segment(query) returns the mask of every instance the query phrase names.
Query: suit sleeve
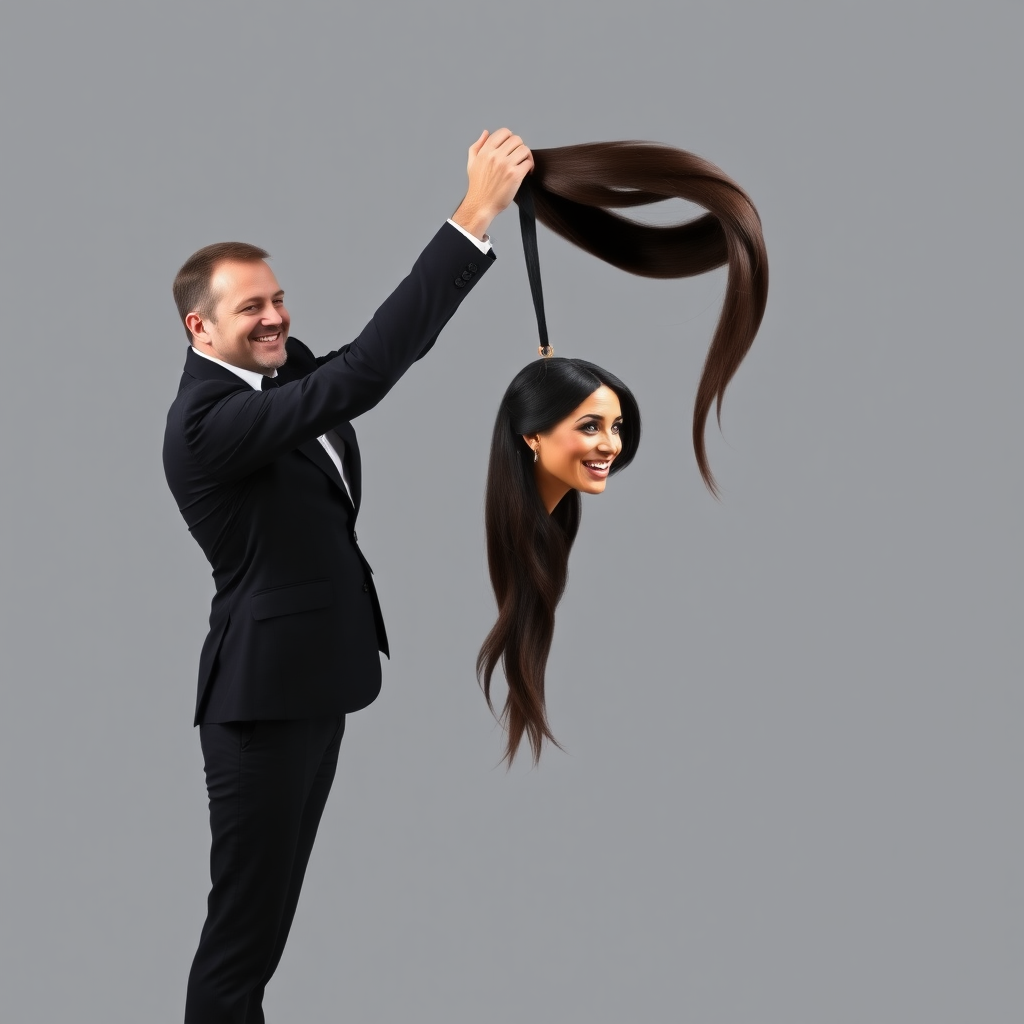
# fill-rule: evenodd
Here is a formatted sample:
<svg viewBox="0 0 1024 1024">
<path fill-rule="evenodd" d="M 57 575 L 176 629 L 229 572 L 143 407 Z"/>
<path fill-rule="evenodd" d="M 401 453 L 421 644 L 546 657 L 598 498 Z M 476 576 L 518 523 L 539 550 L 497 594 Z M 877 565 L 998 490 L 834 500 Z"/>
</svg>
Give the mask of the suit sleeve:
<svg viewBox="0 0 1024 1024">
<path fill-rule="evenodd" d="M 189 389 L 180 408 L 180 431 L 191 457 L 216 478 L 227 480 L 239 478 L 331 428 L 340 421 L 351 420 L 377 405 L 417 358 L 425 354 L 467 294 L 493 261 L 446 223 L 419 256 L 408 275 L 377 310 L 355 341 L 317 361 L 319 366 L 304 377 L 265 393 L 203 380 Z"/>
</svg>

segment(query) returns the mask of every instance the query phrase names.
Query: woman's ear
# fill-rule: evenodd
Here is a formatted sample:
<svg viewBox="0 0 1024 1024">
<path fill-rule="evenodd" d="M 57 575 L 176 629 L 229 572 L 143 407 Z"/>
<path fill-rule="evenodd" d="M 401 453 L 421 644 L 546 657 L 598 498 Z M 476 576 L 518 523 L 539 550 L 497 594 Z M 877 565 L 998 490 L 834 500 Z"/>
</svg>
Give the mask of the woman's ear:
<svg viewBox="0 0 1024 1024">
<path fill-rule="evenodd" d="M 533 434 L 531 435 L 522 435 L 524 441 L 527 445 L 529 447 L 536 452 L 536 450 L 540 442 L 540 434 Z"/>
</svg>

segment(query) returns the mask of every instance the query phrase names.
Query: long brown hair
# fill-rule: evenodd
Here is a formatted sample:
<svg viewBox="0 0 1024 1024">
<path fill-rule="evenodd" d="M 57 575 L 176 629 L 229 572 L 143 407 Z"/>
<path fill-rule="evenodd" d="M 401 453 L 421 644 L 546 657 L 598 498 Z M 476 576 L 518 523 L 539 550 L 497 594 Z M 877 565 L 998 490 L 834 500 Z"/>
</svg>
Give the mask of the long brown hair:
<svg viewBox="0 0 1024 1024">
<path fill-rule="evenodd" d="M 765 310 L 768 287 L 768 262 L 759 216 L 747 194 L 719 168 L 694 154 L 656 143 L 624 141 L 575 145 L 534 151 L 535 168 L 528 180 L 538 220 L 573 244 L 619 268 L 641 276 L 664 279 L 694 276 L 727 264 L 729 269 L 723 306 L 698 385 L 693 414 L 693 444 L 700 473 L 713 495 L 718 493 L 706 453 L 704 437 L 706 420 L 714 402 L 719 420 L 725 390 L 753 342 Z M 646 205 L 674 198 L 687 200 L 709 211 L 705 215 L 678 225 L 658 226 L 639 223 L 610 211 Z"/>
<path fill-rule="evenodd" d="M 768 263 L 759 217 L 747 194 L 715 165 L 686 151 L 648 142 L 607 142 L 534 150 L 535 167 L 518 196 L 525 227 L 535 217 L 571 243 L 615 266 L 641 276 L 667 278 L 694 276 L 727 264 L 729 269 L 723 306 L 698 385 L 693 414 L 693 444 L 700 473 L 711 493 L 718 496 L 703 440 L 712 403 L 720 420 L 723 393 L 755 338 L 767 301 Z M 485 514 L 489 568 L 499 612 L 477 658 L 477 671 L 489 703 L 492 672 L 500 659 L 510 688 L 500 720 L 507 728 L 506 762 L 511 763 L 525 734 L 537 762 L 544 738 L 554 742 L 546 717 L 544 675 L 554 629 L 554 611 L 565 587 L 569 553 L 580 524 L 580 495 L 571 490 L 548 516 L 537 490 L 523 433 L 546 432 L 604 382 L 617 393 L 623 406 L 626 438 L 636 424 L 628 459 L 616 458 L 611 471 L 623 468 L 634 455 L 639 437 L 639 411 L 626 386 L 599 368 L 579 360 L 542 359 L 521 371 L 505 393 L 495 425 L 487 481 Z M 644 225 L 610 211 L 676 199 L 693 202 L 709 212 L 688 222 L 669 226 Z M 549 387 L 565 374 L 552 364 L 576 364 L 578 380 L 559 398 L 562 389 Z M 547 342 L 537 267 L 530 274 L 543 344 Z M 531 414 L 523 414 L 525 396 Z"/>
</svg>

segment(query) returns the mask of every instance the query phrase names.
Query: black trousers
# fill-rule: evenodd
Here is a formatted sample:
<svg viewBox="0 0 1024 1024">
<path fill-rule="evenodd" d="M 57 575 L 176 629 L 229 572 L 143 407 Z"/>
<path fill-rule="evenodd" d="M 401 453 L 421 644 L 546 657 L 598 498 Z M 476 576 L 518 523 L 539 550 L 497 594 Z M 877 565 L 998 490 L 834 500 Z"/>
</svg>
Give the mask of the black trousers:
<svg viewBox="0 0 1024 1024">
<path fill-rule="evenodd" d="M 211 885 L 207 916 L 189 977 L 184 1024 L 264 1024 L 263 992 L 283 953 L 319 823 L 334 777 L 346 718 L 327 719 L 240 722 L 199 726 L 209 798 L 211 835 Z"/>
</svg>

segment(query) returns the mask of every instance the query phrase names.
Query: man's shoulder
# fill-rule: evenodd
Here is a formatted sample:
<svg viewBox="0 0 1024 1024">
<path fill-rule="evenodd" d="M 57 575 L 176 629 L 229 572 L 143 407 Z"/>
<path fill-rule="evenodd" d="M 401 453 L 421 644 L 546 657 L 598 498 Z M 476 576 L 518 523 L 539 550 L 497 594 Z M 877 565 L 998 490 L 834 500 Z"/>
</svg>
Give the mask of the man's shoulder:
<svg viewBox="0 0 1024 1024">
<path fill-rule="evenodd" d="M 252 390 L 245 382 L 235 375 L 228 373 L 220 375 L 198 375 L 190 372 L 187 368 L 181 375 L 178 390 L 171 404 L 172 408 L 194 399 L 198 396 L 209 396 L 229 393 L 236 390 L 247 391 Z"/>
<path fill-rule="evenodd" d="M 278 371 L 283 375 L 289 376 L 294 375 L 303 375 L 316 368 L 317 364 L 315 357 L 309 348 L 295 336 L 289 336 L 286 342 L 287 363 Z"/>
<path fill-rule="evenodd" d="M 178 389 L 168 409 L 166 425 L 166 437 L 185 429 L 187 424 L 204 415 L 235 393 L 254 393 L 252 388 L 244 381 L 225 367 L 193 355 L 187 361 L 179 381 Z"/>
</svg>

